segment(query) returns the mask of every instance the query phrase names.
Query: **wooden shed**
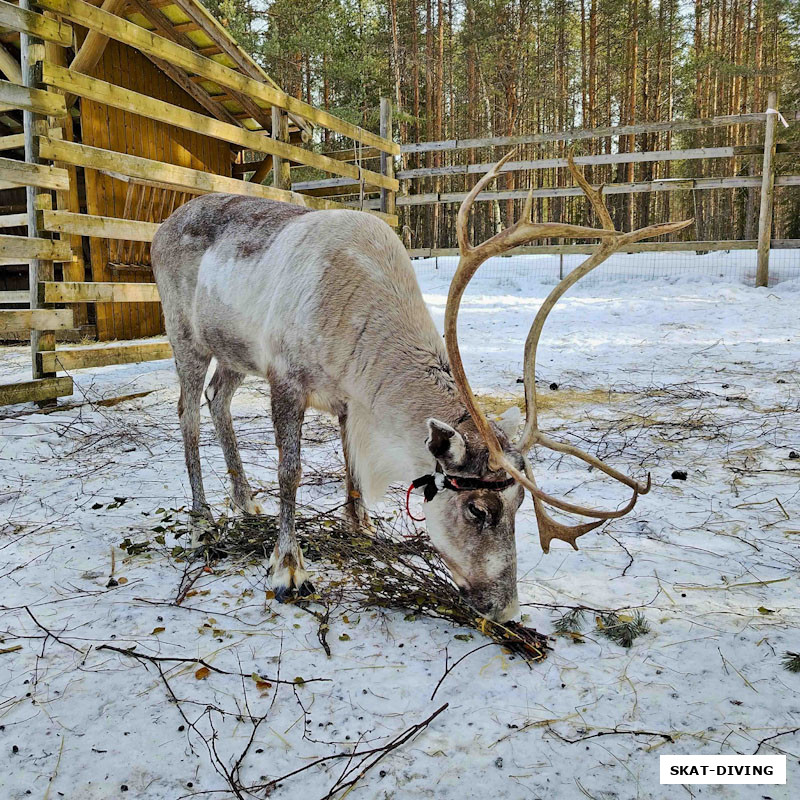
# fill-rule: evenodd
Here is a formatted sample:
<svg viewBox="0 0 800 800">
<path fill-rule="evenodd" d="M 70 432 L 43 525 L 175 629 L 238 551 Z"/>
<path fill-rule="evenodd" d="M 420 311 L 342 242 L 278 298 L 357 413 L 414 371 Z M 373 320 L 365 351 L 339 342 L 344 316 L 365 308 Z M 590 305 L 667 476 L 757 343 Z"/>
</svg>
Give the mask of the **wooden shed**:
<svg viewBox="0 0 800 800">
<path fill-rule="evenodd" d="M 163 332 L 158 292 L 152 277 L 149 246 L 161 222 L 178 206 L 200 193 L 223 192 L 271 199 L 317 209 L 350 207 L 291 179 L 295 166 L 334 184 L 357 188 L 359 208 L 369 194 L 380 194 L 380 209 L 365 209 L 396 227 L 394 159 L 401 149 L 392 139 L 390 103 L 381 100 L 381 133 L 373 133 L 281 91 L 197 0 L 104 0 L 101 6 L 82 0 L 0 0 L 0 69 L 9 80 L 0 80 L 0 281 L 0 339 L 31 333 L 32 381 L 0 386 L 0 405 L 28 400 L 46 403 L 73 391 L 71 370 L 171 357 L 167 341 L 129 341 Z M 86 337 L 119 342 L 68 348 L 56 347 L 56 337 L 78 339 Z M 320 153 L 323 139 L 334 151 Z"/>
<path fill-rule="evenodd" d="M 145 54 L 131 46 L 75 24 L 73 51 L 50 43 L 46 48 L 47 63 L 118 86 L 268 137 L 271 132 L 271 109 L 268 103 L 192 75 L 165 60 Z M 62 120 L 62 137 L 68 141 L 228 177 L 243 148 L 235 144 L 110 105 L 100 97 L 79 97 L 64 90 L 70 115 Z M 236 43 L 225 28 L 196 0 L 105 0 L 102 8 L 249 78 L 279 88 Z M 118 173 L 69 165 L 70 190 L 57 192 L 56 208 L 69 212 L 154 223 L 162 222 L 174 209 L 197 194 L 192 191 Z M 59 270 L 64 281 L 127 282 L 152 282 L 148 241 L 87 237 L 73 240 L 74 259 Z M 84 303 L 75 307 L 75 329 L 60 332 L 60 338 L 134 339 L 164 332 L 158 303 L 111 303 Z M 19 34 L 9 31 L 0 35 L 0 67 L 11 82 L 22 83 L 19 62 Z M 22 157 L 21 114 L 8 111 L 0 117 L 6 155 Z M 7 301 L 22 299 L 18 292 L 27 289 L 27 265 L 1 265 L 0 291 L 18 293 L 4 295 Z M 25 189 L 10 188 L 0 191 L 0 214 L 7 215 L 6 223 L 19 223 L 26 204 Z M 289 122 L 289 141 L 300 141 L 312 128 L 298 116 Z M 24 232 L 24 228 L 12 227 L 5 232 Z"/>
</svg>

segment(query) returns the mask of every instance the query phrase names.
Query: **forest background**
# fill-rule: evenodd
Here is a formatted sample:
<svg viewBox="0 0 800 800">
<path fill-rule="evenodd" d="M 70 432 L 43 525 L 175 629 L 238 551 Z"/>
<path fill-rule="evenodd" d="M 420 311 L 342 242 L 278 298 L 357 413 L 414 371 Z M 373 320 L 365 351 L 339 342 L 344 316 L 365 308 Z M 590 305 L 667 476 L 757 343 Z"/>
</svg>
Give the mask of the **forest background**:
<svg viewBox="0 0 800 800">
<path fill-rule="evenodd" d="M 791 121 L 800 110 L 800 0 L 454 0 L 205 0 L 208 7 L 288 93 L 377 131 L 380 96 L 392 98 L 396 138 L 400 143 L 522 134 L 764 112 L 769 91 L 777 91 L 780 107 Z M 671 218 L 694 216 L 697 222 L 684 238 L 700 240 L 754 239 L 757 233 L 759 190 L 755 188 L 617 194 L 608 200 L 618 226 L 628 229 Z M 759 144 L 763 141 L 764 125 L 739 125 L 682 132 L 664 131 L 580 141 L 577 152 L 588 154 Z M 586 174 L 594 183 L 646 181 L 675 177 L 760 175 L 762 158 L 753 155 L 728 158 L 594 166 Z M 407 243 L 414 247 L 454 247 L 456 204 L 403 208 L 401 219 Z M 493 161 L 506 150 L 495 148 L 403 154 L 402 169 Z M 778 238 L 800 238 L 800 189 L 776 188 L 774 234 Z M 498 181 L 499 189 L 572 185 L 565 169 L 544 169 L 504 174 Z M 578 198 L 543 198 L 534 203 L 536 218 L 585 222 L 587 205 Z M 486 235 L 519 213 L 519 201 L 478 204 L 477 235 Z M 408 192 L 464 191 L 475 183 L 476 175 L 421 178 L 403 185 Z M 521 146 L 519 160 L 564 156 L 568 142 Z M 779 174 L 798 174 L 800 154 L 787 154 L 777 160 Z M 800 122 L 779 128 L 779 142 L 800 141 Z M 349 145 L 327 131 L 316 146 L 325 152 Z"/>
</svg>

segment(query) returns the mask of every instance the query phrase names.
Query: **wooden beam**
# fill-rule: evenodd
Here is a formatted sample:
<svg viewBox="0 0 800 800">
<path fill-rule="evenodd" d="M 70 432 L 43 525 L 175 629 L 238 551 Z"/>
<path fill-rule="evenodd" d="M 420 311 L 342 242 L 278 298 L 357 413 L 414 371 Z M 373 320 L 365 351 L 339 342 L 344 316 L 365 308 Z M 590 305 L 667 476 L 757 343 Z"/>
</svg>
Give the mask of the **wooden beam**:
<svg viewBox="0 0 800 800">
<path fill-rule="evenodd" d="M 24 132 L 5 136 L 0 136 L 0 151 L 4 151 L 14 149 L 20 149 L 24 148 Z M 50 134 L 58 136 L 61 129 L 60 127 L 50 129 Z"/>
<path fill-rule="evenodd" d="M 87 73 L 92 71 L 99 61 L 108 43 L 109 38 L 96 31 L 90 29 L 70 65 L 71 69 L 76 72 Z M 103 0 L 101 9 L 107 13 L 115 15 L 127 5 L 128 0 Z"/>
<path fill-rule="evenodd" d="M 758 238 L 758 253 L 755 286 L 760 287 L 768 287 L 770 242 L 773 219 L 773 193 L 775 182 L 774 160 L 775 152 L 775 134 L 778 116 L 777 99 L 777 93 L 773 91 L 768 94 L 768 111 L 766 115 L 761 184 Z"/>
<path fill-rule="evenodd" d="M 65 101 L 63 96 L 47 91 L 18 85 L 4 80 L 0 80 L 0 104 L 12 109 L 20 109 L 37 114 L 59 117 L 65 116 L 67 112 Z"/>
<path fill-rule="evenodd" d="M 622 250 L 621 253 L 676 252 L 713 252 L 737 250 L 756 250 L 757 240 L 715 240 L 713 241 L 688 241 L 642 242 L 630 245 Z M 520 246 L 509 251 L 503 256 L 520 255 L 590 255 L 597 249 L 598 244 L 571 244 L 569 245 L 548 245 Z M 458 248 L 419 248 L 408 250 L 410 258 L 456 257 L 460 254 Z M 781 244 L 795 248 L 800 244 L 799 240 L 782 240 Z"/>
<path fill-rule="evenodd" d="M 576 156 L 574 160 L 577 165 L 603 165 L 625 163 L 640 163 L 725 158 L 759 154 L 764 151 L 758 146 L 743 145 L 739 146 L 717 147 L 593 155 L 589 156 Z M 488 163 L 451 165 L 437 168 L 423 168 L 404 170 L 396 174 L 397 179 L 412 179 L 428 177 L 476 174 L 484 174 L 492 168 L 495 162 Z M 569 166 L 565 157 L 533 160 L 506 162 L 501 168 L 500 172 L 509 172 L 561 168 Z M 781 152 L 797 152 L 800 148 L 794 146 Z"/>
<path fill-rule="evenodd" d="M 393 141 L 392 114 L 391 100 L 385 96 L 380 98 L 380 133 L 383 138 Z M 384 213 L 395 213 L 395 191 L 382 187 L 380 193 L 380 210 Z M 387 153 L 381 151 L 380 160 L 380 172 L 389 179 L 394 179 L 394 172 L 393 157 Z"/>
<path fill-rule="evenodd" d="M 271 112 L 271 139 L 282 142 L 288 142 L 289 137 L 288 128 L 288 117 L 285 111 L 277 106 L 273 106 Z M 272 167 L 273 179 L 272 183 L 277 189 L 291 189 L 291 167 L 285 159 L 273 154 Z M 250 181 L 261 182 L 263 178 L 260 173 L 258 169 Z"/>
<path fill-rule="evenodd" d="M 54 255 L 52 250 L 57 244 L 62 246 L 71 259 L 71 251 L 67 242 L 54 243 L 50 234 L 41 231 L 38 225 L 37 212 L 52 204 L 51 195 L 38 194 L 35 187 L 26 186 L 27 232 L 31 246 L 38 248 L 28 263 L 28 284 L 30 295 L 30 310 L 42 308 L 36 289 L 38 281 L 52 279 L 54 275 Z M 46 54 L 45 42 L 34 34 L 20 32 L 20 59 L 24 87 L 32 96 L 35 91 L 43 99 L 64 103 L 64 98 L 50 93 L 40 93 L 42 67 Z M 41 164 L 38 135 L 49 132 L 48 121 L 42 108 L 33 103 L 23 110 L 24 160 L 30 164 Z M 30 330 L 30 343 L 32 378 L 39 379 L 55 377 L 44 373 L 38 368 L 37 355 L 40 351 L 54 350 L 56 345 L 55 330 Z M 31 0 L 19 0 L 20 9 L 30 10 Z M 17 255 L 18 244 L 12 246 L 11 255 Z M 52 404 L 53 399 L 41 401 L 46 404 Z"/>
<path fill-rule="evenodd" d="M 68 242 L 9 235 L 0 235 L 0 258 L 41 259 L 65 262 L 71 260 L 72 256 Z"/>
<path fill-rule="evenodd" d="M 203 30 L 196 22 L 192 21 L 191 22 L 175 24 L 173 27 L 177 33 L 185 34 L 185 33 L 199 30 Z"/>
<path fill-rule="evenodd" d="M 6 47 L 0 44 L 0 69 L 10 81 L 22 85 L 22 74 L 20 65 L 16 58 L 10 53 Z"/>
<path fill-rule="evenodd" d="M 199 194 L 217 192 L 267 198 L 319 210 L 344 208 L 341 204 L 267 186 L 260 185 L 185 167 L 174 165 L 62 140 L 42 138 L 41 143 L 41 153 L 43 157 L 101 171 L 121 179 L 132 178 L 143 181 L 158 182 L 171 188 L 178 187 Z M 373 212 L 391 225 L 397 225 L 397 217 Z"/>
<path fill-rule="evenodd" d="M 656 123 L 647 123 L 619 126 L 608 126 L 604 128 L 571 130 L 542 134 L 527 134 L 515 136 L 491 137 L 477 139 L 447 140 L 403 144 L 401 148 L 403 153 L 455 150 L 494 146 L 514 146 L 522 144 L 551 142 L 556 141 L 569 141 L 652 132 L 695 130 L 714 127 L 722 127 L 739 124 L 756 124 L 764 121 L 764 113 L 729 115 L 702 119 L 680 120 Z"/>
<path fill-rule="evenodd" d="M 49 281 L 40 283 L 40 293 L 45 303 L 112 302 L 120 303 L 135 302 L 159 302 L 159 297 L 157 285 L 153 283 L 71 282 L 53 282 Z"/>
<path fill-rule="evenodd" d="M 358 161 L 362 162 L 379 158 L 382 151 L 375 148 L 351 147 L 347 149 L 326 152 L 322 154 L 338 160 L 351 161 Z"/>
<path fill-rule="evenodd" d="M 0 291 L 0 304 L 8 305 L 11 304 L 21 304 L 28 305 L 30 301 L 30 293 L 26 290 L 13 290 L 9 291 Z"/>
<path fill-rule="evenodd" d="M 394 154 L 399 154 L 400 146 L 292 97 L 276 87 L 260 81 L 217 63 L 150 31 L 106 12 L 80 0 L 39 0 L 40 5 L 88 28 L 95 30 L 146 53 L 154 55 L 197 75 L 201 75 L 218 84 L 232 89 L 271 105 L 276 105 L 311 122 L 363 143 Z"/>
<path fill-rule="evenodd" d="M 0 179 L 18 186 L 30 186 L 43 189 L 64 190 L 69 189 L 69 177 L 66 170 L 42 164 L 33 164 L 22 161 L 0 157 Z"/>
<path fill-rule="evenodd" d="M 18 213 L 14 214 L 0 215 L 0 228 L 6 228 L 23 226 L 27 226 L 27 213 Z"/>
<path fill-rule="evenodd" d="M 94 237 L 106 239 L 118 239 L 132 241 L 151 242 L 161 224 L 141 221 L 63 211 L 43 211 L 42 216 L 42 227 L 46 230 L 53 232 Z"/>
<path fill-rule="evenodd" d="M 301 191 L 305 195 L 313 197 L 340 198 L 362 197 L 357 185 L 350 184 L 349 186 L 326 188 L 295 189 L 295 191 Z M 371 189 L 366 189 L 363 196 L 367 200 L 371 203 L 372 199 L 375 197 L 379 190 Z M 347 203 L 348 207 L 356 207 L 351 201 L 342 201 Z M 376 202 L 373 204 L 376 209 L 380 206 Z"/>
<path fill-rule="evenodd" d="M 379 173 L 361 169 L 347 163 L 336 161 L 296 146 L 229 124 L 122 87 L 51 64 L 44 63 L 41 79 L 48 85 L 70 92 L 74 92 L 82 97 L 171 125 L 284 158 L 337 174 L 358 179 L 363 178 L 366 182 L 380 187 L 398 189 L 399 183 L 394 179 L 389 179 Z"/>
<path fill-rule="evenodd" d="M 273 166 L 273 156 L 267 155 L 264 159 L 254 164 L 255 170 L 249 181 L 251 182 L 261 184 L 269 173 Z M 287 186 L 286 188 L 291 188 Z"/>
<path fill-rule="evenodd" d="M 72 395 L 74 390 L 72 377 L 63 377 L 50 378 L 0 385 L 0 406 L 29 402 L 40 402 L 54 399 L 59 397 Z"/>
<path fill-rule="evenodd" d="M 292 190 L 313 196 L 327 196 L 356 195 L 360 194 L 359 188 L 359 184 L 345 178 L 335 178 L 316 181 L 310 181 L 296 182 L 292 184 Z M 365 195 L 374 195 L 377 190 L 365 188 Z"/>
<path fill-rule="evenodd" d="M 16 31 L 33 35 L 43 40 L 52 42 L 63 47 L 71 47 L 73 39 L 73 32 L 71 26 L 60 20 L 53 20 L 4 0 L 0 0 L 0 26 Z"/>
<path fill-rule="evenodd" d="M 609 184 L 604 185 L 604 195 L 673 191 L 705 190 L 718 189 L 756 187 L 761 186 L 761 177 L 733 177 L 673 179 L 665 179 L 646 182 Z M 400 196 L 397 200 L 397 206 L 406 206 L 453 203 L 461 203 L 466 196 L 462 191 L 450 193 L 431 193 Z M 476 202 L 499 200 L 522 199 L 528 197 L 528 190 L 522 189 L 510 191 L 481 192 L 476 198 Z M 534 198 L 579 196 L 584 194 L 579 187 L 554 187 L 552 188 L 534 189 L 532 193 Z M 800 186 L 800 175 L 776 176 L 774 185 L 785 186 Z M 375 201 L 369 201 L 369 208 L 377 207 Z"/>
<path fill-rule="evenodd" d="M 55 351 L 41 354 L 42 368 L 50 372 L 67 371 L 97 367 L 135 363 L 172 358 L 172 350 L 169 342 L 149 342 L 109 346 L 76 348 L 60 348 Z"/>
<path fill-rule="evenodd" d="M 44 331 L 68 329 L 74 327 L 73 313 L 71 309 L 26 309 L 24 310 L 0 310 L 0 335 L 14 331 L 24 331 L 37 330 Z"/>
<path fill-rule="evenodd" d="M 0 151 L 22 148 L 24 147 L 24 134 L 14 134 L 0 137 Z"/>
</svg>

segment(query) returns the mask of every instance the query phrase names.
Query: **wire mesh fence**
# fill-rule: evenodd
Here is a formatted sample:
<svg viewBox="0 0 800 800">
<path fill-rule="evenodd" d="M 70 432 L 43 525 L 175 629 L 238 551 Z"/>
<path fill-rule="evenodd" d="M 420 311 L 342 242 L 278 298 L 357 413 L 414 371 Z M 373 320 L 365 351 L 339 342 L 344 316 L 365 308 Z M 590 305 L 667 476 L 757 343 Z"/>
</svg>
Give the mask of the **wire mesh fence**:
<svg viewBox="0 0 800 800">
<path fill-rule="evenodd" d="M 615 254 L 581 281 L 581 285 L 595 285 L 611 281 L 649 281 L 706 278 L 755 285 L 757 250 L 744 250 L 649 252 L 629 254 Z M 480 268 L 480 274 L 484 277 L 496 279 L 501 285 L 532 280 L 547 284 L 555 284 L 583 262 L 587 256 L 574 254 L 522 254 L 496 257 L 487 260 Z M 773 249 L 770 254 L 769 285 L 776 285 L 784 281 L 800 279 L 800 249 Z M 430 277 L 433 270 L 444 279 L 452 278 L 458 262 L 457 256 L 413 258 L 414 269 L 420 277 Z"/>
</svg>

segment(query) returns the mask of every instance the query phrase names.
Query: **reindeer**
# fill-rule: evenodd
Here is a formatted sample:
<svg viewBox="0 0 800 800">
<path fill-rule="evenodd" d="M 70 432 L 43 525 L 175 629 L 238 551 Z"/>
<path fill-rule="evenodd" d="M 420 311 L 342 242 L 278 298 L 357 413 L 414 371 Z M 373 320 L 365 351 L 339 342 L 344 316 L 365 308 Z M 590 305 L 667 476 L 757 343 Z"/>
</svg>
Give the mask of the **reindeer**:
<svg viewBox="0 0 800 800">
<path fill-rule="evenodd" d="M 464 596 L 479 614 L 503 623 L 517 615 L 515 516 L 527 488 L 533 497 L 542 548 L 547 553 L 554 538 L 576 546 L 576 539 L 609 519 L 626 515 L 651 485 L 639 483 L 572 445 L 555 442 L 539 430 L 536 411 L 535 350 L 548 312 L 567 289 L 618 250 L 631 243 L 681 229 L 692 221 L 653 225 L 627 234 L 616 231 L 601 198 L 569 159 L 570 170 L 590 202 L 603 227 L 531 222 L 532 194 L 528 196 L 521 220 L 476 247 L 469 242 L 468 219 L 475 198 L 499 173 L 512 151 L 476 184 L 458 212 L 459 264 L 448 293 L 443 344 L 424 302 L 407 253 L 392 228 L 374 216 L 354 210 L 313 211 L 279 202 L 233 195 L 206 195 L 184 205 L 162 224 L 152 244 L 152 261 L 180 383 L 178 409 L 195 514 L 213 520 L 204 493 L 198 447 L 199 411 L 206 374 L 213 356 L 217 366 L 205 394 L 230 475 L 232 503 L 244 514 L 261 514 L 243 469 L 230 414 L 231 398 L 248 373 L 266 377 L 271 388 L 271 410 L 278 452 L 279 537 L 270 560 L 271 584 L 278 599 L 312 591 L 295 533 L 295 498 L 301 475 L 301 430 L 306 409 L 311 407 L 338 417 L 346 471 L 346 512 L 354 529 L 369 527 L 368 507 L 395 481 L 425 489 L 427 532 Z M 513 438 L 521 420 L 515 405 L 496 421 L 487 420 L 470 389 L 457 345 L 457 316 L 464 289 L 482 262 L 516 246 L 541 237 L 599 238 L 597 250 L 551 292 L 536 316 L 524 348 L 526 423 L 519 440 Z M 629 487 L 633 496 L 623 508 L 607 511 L 569 503 L 539 490 L 527 454 L 535 444 L 579 458 Z M 543 504 L 596 520 L 570 527 L 551 518 Z"/>
</svg>

